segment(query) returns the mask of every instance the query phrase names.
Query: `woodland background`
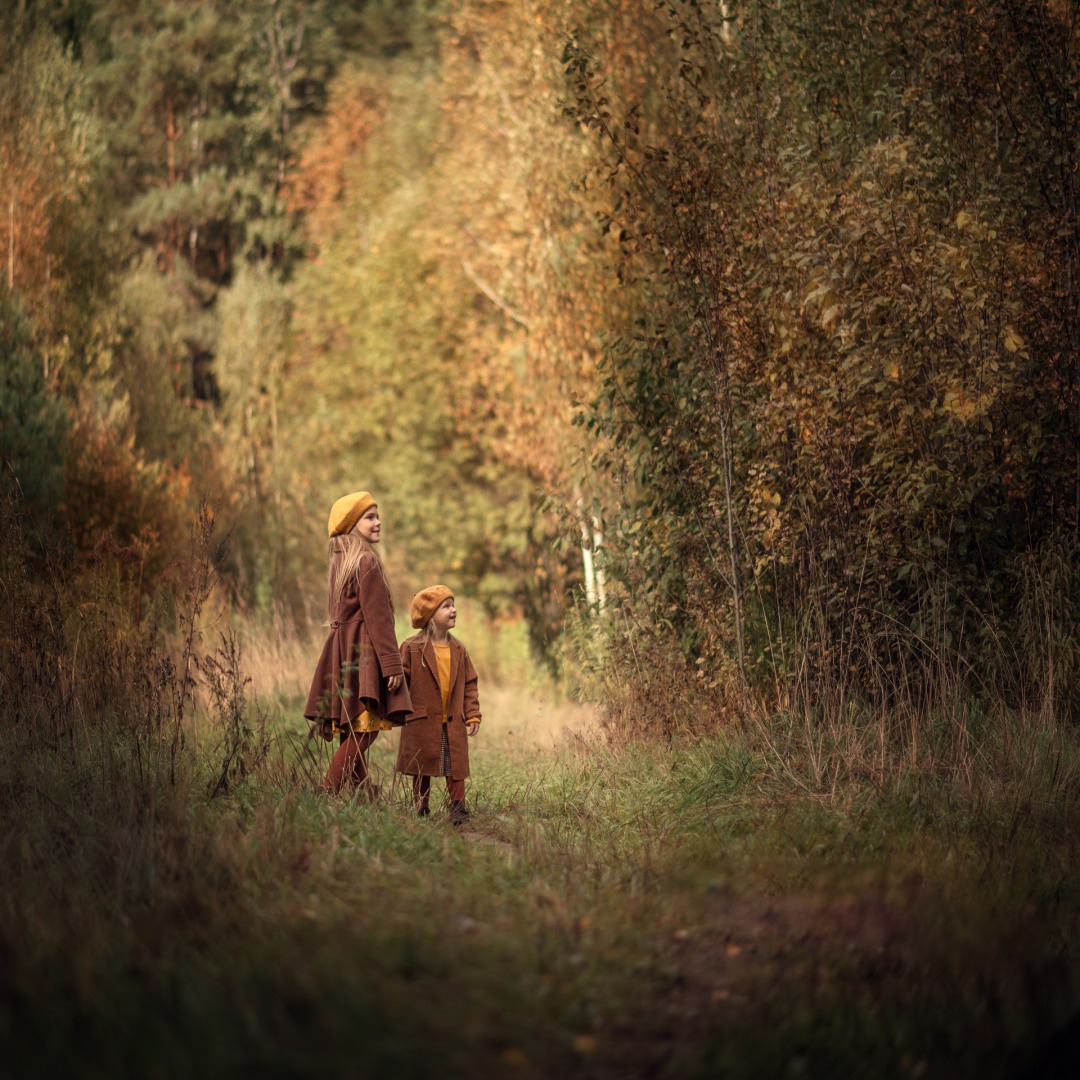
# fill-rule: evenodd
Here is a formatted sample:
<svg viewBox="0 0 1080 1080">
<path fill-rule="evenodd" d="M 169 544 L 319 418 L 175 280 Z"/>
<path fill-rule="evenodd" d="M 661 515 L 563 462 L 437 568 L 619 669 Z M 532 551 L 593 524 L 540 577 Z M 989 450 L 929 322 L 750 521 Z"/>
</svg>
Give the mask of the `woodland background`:
<svg viewBox="0 0 1080 1080">
<path fill-rule="evenodd" d="M 298 709 L 280 675 L 307 671 L 323 628 L 325 516 L 334 497 L 362 486 L 379 498 L 399 611 L 416 588 L 442 579 L 464 598 L 487 682 L 522 679 L 524 639 L 548 689 L 598 705 L 608 757 L 566 763 L 559 799 L 520 761 L 492 787 L 492 835 L 547 882 L 511 920 L 547 925 L 583 963 L 554 977 L 581 988 L 645 908 L 589 946 L 579 904 L 661 885 L 663 857 L 704 866 L 707 827 L 756 861 L 788 848 L 787 800 L 804 800 L 797 852 L 891 852 L 930 879 L 951 851 L 970 869 L 956 896 L 1016 887 L 994 911 L 1021 912 L 1038 946 L 984 979 L 1031 975 L 1014 1026 L 984 1018 L 973 1076 L 1074 1007 L 1075 975 L 1080 693 L 1080 211 L 1077 193 L 1080 11 L 1070 0 L 729 0 L 8 0 L 0 6 L 0 394 L 5 824 L 11 966 L 9 1036 L 50 993 L 93 996 L 62 963 L 38 985 L 40 954 L 139 966 L 147 943 L 126 921 L 133 905 L 176 914 L 176 935 L 213 935 L 236 923 L 229 882 L 265 890 L 267 912 L 315 910 L 297 897 L 326 870 L 311 853 L 318 806 L 291 804 L 309 766 L 299 742 L 271 768 L 273 731 Z M 852 1020 L 883 1075 L 961 1074 L 949 1035 L 903 1004 L 904 1030 Z M 650 790 L 665 822 L 628 855 L 605 829 L 589 770 Z M 83 946 L 63 867 L 98 850 L 80 905 L 113 929 Z M 437 858 L 411 834 L 369 833 L 355 806 L 333 820 L 357 844 Z M 852 1076 L 843 1061 L 796 1024 L 780 1060 Z M 272 833 L 281 852 L 283 885 L 260 879 L 251 852 Z M 940 974 L 933 960 L 896 976 L 920 1003 Z M 96 809 L 56 822 L 55 807 L 85 788 Z M 264 664 L 257 705 L 245 680 L 244 651 Z M 289 828 L 262 813 L 277 798 L 292 808 Z M 619 787 L 623 815 L 645 814 L 637 793 Z M 255 947 L 239 965 L 261 986 Z M 201 624 L 211 590 L 221 615 Z M 405 964 L 392 941 L 380 964 Z"/>
<path fill-rule="evenodd" d="M 194 506 L 207 496 L 234 527 L 223 569 L 235 603 L 262 617 L 280 607 L 303 624 L 318 619 L 320 525 L 335 494 L 362 484 L 383 495 L 392 568 L 403 594 L 441 577 L 496 617 L 525 616 L 536 648 L 555 661 L 573 590 L 654 638 L 662 668 L 700 661 L 719 681 L 773 687 L 797 673 L 849 678 L 879 694 L 926 666 L 920 648 L 958 650 L 981 678 L 1008 637 L 1011 693 L 1055 665 L 1058 685 L 1075 672 L 1074 648 L 1047 641 L 1077 612 L 1068 558 L 1077 533 L 1080 449 L 1076 359 L 1080 244 L 1075 205 L 1075 11 L 1069 3 L 512 4 L 365 2 L 140 3 L 135 0 L 17 1 L 4 6 L 2 87 L 4 482 L 81 559 L 106 537 L 130 553 L 136 593 L 152 585 L 184 541 Z M 1030 585 L 1033 552 L 1056 563 L 1041 594 Z"/>
</svg>

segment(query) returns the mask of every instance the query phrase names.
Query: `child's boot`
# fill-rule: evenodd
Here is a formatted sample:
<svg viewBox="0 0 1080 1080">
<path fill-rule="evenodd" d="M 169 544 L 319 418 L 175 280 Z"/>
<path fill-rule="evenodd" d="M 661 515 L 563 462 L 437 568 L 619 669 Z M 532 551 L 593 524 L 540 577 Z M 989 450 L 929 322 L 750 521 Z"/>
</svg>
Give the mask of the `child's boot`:
<svg viewBox="0 0 1080 1080">
<path fill-rule="evenodd" d="M 430 811 L 428 806 L 430 787 L 430 777 L 414 777 L 413 784 L 413 789 L 415 804 L 417 808 L 417 816 L 423 818 L 430 815 Z"/>
<path fill-rule="evenodd" d="M 470 815 L 464 800 L 455 800 L 451 802 L 449 815 L 451 823 L 455 826 L 461 825 Z"/>
</svg>

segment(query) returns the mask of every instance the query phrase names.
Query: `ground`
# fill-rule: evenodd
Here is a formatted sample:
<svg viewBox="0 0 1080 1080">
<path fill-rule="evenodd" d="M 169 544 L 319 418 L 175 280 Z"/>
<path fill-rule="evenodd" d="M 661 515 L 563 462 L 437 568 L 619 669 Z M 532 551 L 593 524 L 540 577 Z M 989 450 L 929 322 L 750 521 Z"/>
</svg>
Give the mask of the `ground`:
<svg viewBox="0 0 1080 1080">
<path fill-rule="evenodd" d="M 294 701 L 276 701 L 271 753 L 218 790 L 220 741 L 210 724 L 172 761 L 169 745 L 123 734 L 67 752 L 3 757 L 4 913 L 0 933 L 0 1058 L 8 1075 L 211 1077 L 245 1071 L 267 1076 L 636 1077 L 1050 1077 L 1076 1074 L 1078 884 L 1072 760 L 1047 736 L 1022 785 L 978 788 L 918 773 L 843 780 L 799 769 L 794 741 L 720 728 L 707 737 L 611 742 L 590 709 L 523 686 L 484 691 L 485 720 L 473 745 L 470 822 L 455 829 L 442 807 L 420 820 L 390 776 L 395 739 L 382 735 L 371 755 L 385 792 L 378 804 L 316 793 L 327 746 L 309 740 Z"/>
</svg>

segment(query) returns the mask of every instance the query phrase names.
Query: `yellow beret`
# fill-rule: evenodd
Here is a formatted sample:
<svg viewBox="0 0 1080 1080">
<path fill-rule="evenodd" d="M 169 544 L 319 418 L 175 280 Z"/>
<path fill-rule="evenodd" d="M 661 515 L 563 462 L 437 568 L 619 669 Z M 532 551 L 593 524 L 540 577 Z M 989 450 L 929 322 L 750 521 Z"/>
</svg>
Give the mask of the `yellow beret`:
<svg viewBox="0 0 1080 1080">
<path fill-rule="evenodd" d="M 413 628 L 420 629 L 426 626 L 434 613 L 445 600 L 453 597 L 452 591 L 442 584 L 429 587 L 414 595 L 411 607 L 411 621 Z"/>
<path fill-rule="evenodd" d="M 375 499 L 367 491 L 355 492 L 338 499 L 333 505 L 330 512 L 328 523 L 328 534 L 331 538 L 338 535 L 349 533 L 356 523 L 371 506 L 376 505 Z"/>
</svg>

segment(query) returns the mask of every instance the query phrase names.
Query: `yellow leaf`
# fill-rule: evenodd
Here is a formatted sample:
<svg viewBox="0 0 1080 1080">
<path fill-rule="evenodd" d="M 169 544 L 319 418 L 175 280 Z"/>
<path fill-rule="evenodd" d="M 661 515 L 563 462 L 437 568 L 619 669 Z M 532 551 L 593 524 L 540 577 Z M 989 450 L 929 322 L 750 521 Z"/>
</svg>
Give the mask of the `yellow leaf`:
<svg viewBox="0 0 1080 1080">
<path fill-rule="evenodd" d="M 972 221 L 972 215 L 966 211 L 961 210 L 957 214 L 955 220 L 955 224 L 957 228 L 962 229 Z"/>
<path fill-rule="evenodd" d="M 1004 344 L 1007 351 L 1011 353 L 1015 353 L 1024 347 L 1024 342 L 1014 328 L 1007 326 L 1004 329 Z"/>
</svg>

